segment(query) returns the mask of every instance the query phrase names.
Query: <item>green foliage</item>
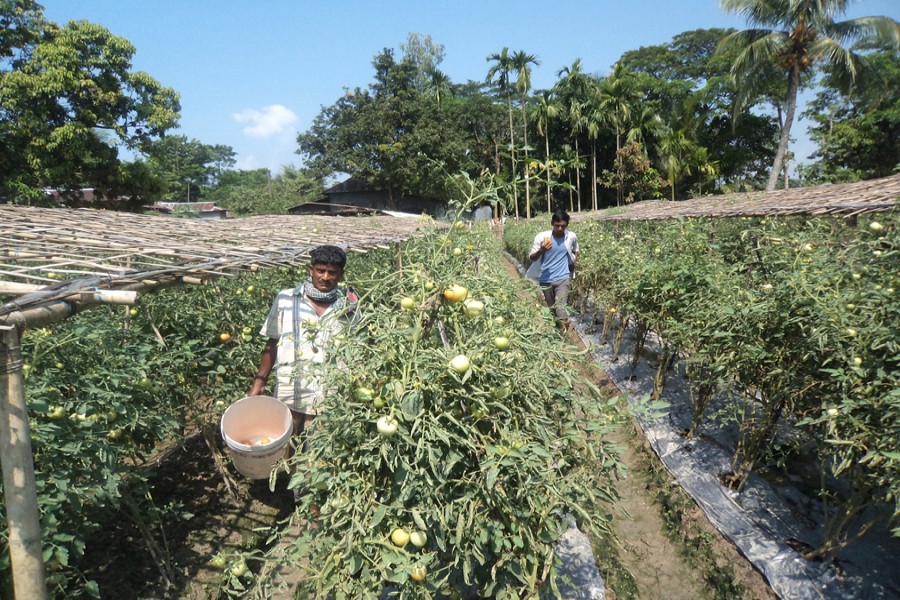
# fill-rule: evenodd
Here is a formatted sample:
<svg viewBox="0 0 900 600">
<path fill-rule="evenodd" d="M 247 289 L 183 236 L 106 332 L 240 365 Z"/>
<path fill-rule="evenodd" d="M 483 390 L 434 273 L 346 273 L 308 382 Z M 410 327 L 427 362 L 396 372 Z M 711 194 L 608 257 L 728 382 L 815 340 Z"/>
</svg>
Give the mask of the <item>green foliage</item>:
<svg viewBox="0 0 900 600">
<path fill-rule="evenodd" d="M 636 200 L 655 199 L 662 196 L 661 189 L 665 183 L 638 144 L 630 143 L 619 149 L 613 170 L 603 170 L 598 178 L 600 184 L 612 188 L 622 188 L 623 203 L 627 204 Z"/>
<path fill-rule="evenodd" d="M 178 509 L 153 506 L 146 491 L 146 474 L 139 469 L 162 444 L 177 442 L 187 428 L 215 429 L 223 407 L 245 394 L 264 342 L 255 335 L 276 290 L 293 285 L 303 274 L 271 270 L 263 274 L 224 280 L 219 284 L 169 290 L 146 296 L 133 315 L 126 307 L 99 307 L 52 326 L 25 331 L 22 339 L 27 403 L 29 410 L 48 585 L 52 596 L 97 596 L 96 587 L 78 565 L 88 536 L 109 518 L 142 519 L 152 523 L 160 512 Z M 0 590 L 9 580 L 9 558 L 5 544 L 0 552 Z M 233 341 L 222 343 L 219 333 L 230 332 Z M 169 560 L 163 551 L 161 561 Z"/>
<path fill-rule="evenodd" d="M 682 128 L 689 123 L 689 131 L 685 132 L 699 146 L 707 149 L 709 162 L 718 165 L 718 180 L 728 185 L 745 179 L 758 180 L 765 175 L 773 155 L 777 123 L 773 117 L 756 115 L 747 110 L 734 114 L 735 93 L 728 73 L 735 55 L 715 50 L 721 39 L 733 30 L 705 29 L 684 32 L 675 36 L 669 44 L 644 47 L 624 53 L 619 62 L 637 73 L 640 87 L 645 90 L 645 100 L 670 128 Z M 694 172 L 686 174 L 686 188 L 690 189 L 703 180 Z M 764 72 L 755 81 L 773 81 L 775 73 Z M 782 82 L 784 77 L 778 76 L 777 81 Z"/>
<path fill-rule="evenodd" d="M 417 88 L 417 66 L 406 60 L 396 61 L 390 49 L 386 49 L 374 59 L 375 81 L 366 89 L 358 88 L 346 94 L 332 106 L 323 108 L 308 131 L 298 137 L 300 152 L 311 170 L 328 175 L 340 172 L 363 178 L 377 189 L 387 190 L 394 199 L 404 194 L 443 199 L 452 197 L 441 171 L 454 172 L 465 171 L 474 175 L 481 171 L 482 149 L 489 148 L 489 140 L 479 139 L 467 128 L 482 121 L 483 108 L 462 99 L 452 101 L 445 98 L 436 107 L 436 98 Z"/>
<path fill-rule="evenodd" d="M 318 528 L 304 530 L 287 551 L 292 564 L 315 564 L 301 583 L 300 595 L 342 598 L 376 598 L 385 590 L 402 598 L 430 598 L 460 593 L 483 598 L 517 598 L 556 588 L 555 541 L 566 526 L 564 515 L 573 515 L 586 530 L 604 531 L 608 506 L 616 496 L 613 479 L 621 463 L 603 436 L 615 423 L 611 408 L 596 402 L 598 390 L 577 378 L 571 351 L 561 348 L 548 311 L 540 303 L 518 300 L 519 289 L 500 268 L 499 247 L 489 232 L 454 229 L 404 243 L 399 249 L 403 267 L 397 269 L 393 252 L 378 252 L 355 262 L 352 284 L 361 294 L 361 312 L 353 330 L 328 349 L 333 365 L 324 372 L 331 392 L 308 440 L 309 451 L 296 456 L 291 485 L 301 493 L 298 516 L 309 515 L 313 505 L 319 508 Z M 449 303 L 441 293 L 453 283 L 468 287 L 468 299 L 484 303 L 480 315 L 467 314 L 464 303 Z M 397 527 L 428 534 L 424 547 L 396 546 L 389 537 Z M 397 420 L 395 435 L 380 435 L 375 422 L 382 417 Z M 458 373 L 447 364 L 459 353 L 468 356 L 470 367 Z M 410 579 L 417 566 L 428 569 L 423 583 Z M 270 581 L 260 581 L 254 593 L 265 597 Z M 497 348 L 494 337 L 509 338 L 509 348 Z M 415 300 L 412 309 L 399 308 L 403 296 Z M 590 467 L 602 463 L 601 474 Z"/>
<path fill-rule="evenodd" d="M 131 59 L 136 49 L 125 39 L 115 36 L 102 27 L 83 21 L 73 21 L 62 27 L 44 20 L 38 4 L 15 1 L 0 5 L 0 19 L 13 26 L 14 35 L 7 37 L 5 26 L 0 58 L 0 136 L 2 146 L 0 198 L 19 203 L 32 202 L 38 195 L 26 193 L 47 186 L 71 189 L 94 186 L 101 194 L 124 182 L 120 176 L 116 145 L 137 149 L 174 126 L 178 117 L 179 106 L 177 94 L 145 73 L 132 71 Z M 133 195 L 141 192 L 132 188 Z"/>
<path fill-rule="evenodd" d="M 842 96 L 830 76 L 823 79 L 823 88 L 805 114 L 817 123 L 810 130 L 811 138 L 820 145 L 813 156 L 820 159 L 804 170 L 805 179 L 815 182 L 833 182 L 852 181 L 887 176 L 895 172 L 900 164 L 900 72 L 900 54 L 896 51 L 874 53 L 867 56 L 868 70 L 849 96 Z"/>
<path fill-rule="evenodd" d="M 147 167 L 162 184 L 161 200 L 190 202 L 202 200 L 207 190 L 216 185 L 225 168 L 233 165 L 235 153 L 231 147 L 219 145 L 210 145 L 179 135 L 173 135 L 145 144 L 143 149 L 147 156 Z"/>
<path fill-rule="evenodd" d="M 900 398 L 897 394 L 900 353 L 896 336 L 900 315 L 896 295 L 900 262 L 898 212 L 892 211 L 861 219 L 855 226 L 830 218 L 675 220 L 663 222 L 588 221 L 575 223 L 583 248 L 598 250 L 581 252 L 573 295 L 592 299 L 595 311 L 607 313 L 605 320 L 623 328 L 629 320 L 637 330 L 655 330 L 669 350 L 685 357 L 696 403 L 692 434 L 701 420 L 709 395 L 717 390 L 732 390 L 734 400 L 720 416 L 738 423 L 743 437 L 735 453 L 735 472 L 726 478 L 739 489 L 751 470 L 783 462 L 780 452 L 815 453 L 830 476 L 849 483 L 847 494 L 829 478 L 819 494 L 841 510 L 826 513 L 826 540 L 809 556 L 830 555 L 872 524 L 863 521 L 864 510 L 875 502 L 894 507 L 890 525 L 897 533 L 900 519 Z M 540 223 L 507 226 L 504 239 L 516 255 L 525 256 Z"/>
<path fill-rule="evenodd" d="M 286 214 L 290 208 L 311 201 L 319 200 L 322 196 L 323 186 L 322 179 L 309 169 L 297 169 L 286 166 L 281 173 L 272 178 L 267 169 L 259 169 L 255 171 L 225 171 L 217 187 L 208 193 L 207 198 L 228 209 L 235 216 L 245 216 L 269 214 Z"/>
<path fill-rule="evenodd" d="M 782 173 L 795 112 L 799 90 L 810 82 L 813 68 L 828 68 L 833 83 L 845 93 L 857 82 L 865 61 L 864 57 L 846 44 L 861 40 L 867 49 L 875 48 L 896 49 L 900 46 L 900 24 L 888 17 L 864 17 L 842 21 L 836 20 L 848 9 L 845 0 L 809 1 L 778 0 L 764 3 L 753 0 L 722 0 L 721 6 L 727 11 L 745 16 L 752 29 L 731 33 L 722 40 L 718 51 L 735 53 L 731 71 L 738 93 L 736 105 L 743 108 L 761 96 L 773 101 L 780 115 L 784 115 L 779 142 L 766 187 L 770 191 Z M 769 73 L 774 68 L 787 75 L 787 90 L 782 94 L 778 85 L 774 90 L 764 85 L 770 79 L 759 75 Z"/>
</svg>

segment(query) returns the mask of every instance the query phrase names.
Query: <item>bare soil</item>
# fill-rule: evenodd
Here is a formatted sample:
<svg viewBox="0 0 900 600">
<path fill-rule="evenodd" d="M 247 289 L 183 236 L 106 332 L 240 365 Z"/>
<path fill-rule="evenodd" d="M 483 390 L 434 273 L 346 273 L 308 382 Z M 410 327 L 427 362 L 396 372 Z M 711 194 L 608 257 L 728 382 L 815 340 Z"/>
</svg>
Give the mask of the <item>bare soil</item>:
<svg viewBox="0 0 900 600">
<path fill-rule="evenodd" d="M 282 481 L 274 493 L 268 489 L 268 481 L 231 480 L 238 493 L 231 495 L 209 448 L 200 435 L 189 436 L 182 447 L 170 448 L 156 461 L 152 476 L 153 502 L 156 507 L 176 507 L 181 517 L 144 523 L 157 544 L 168 549 L 170 570 L 160 567 L 160 561 L 150 552 L 140 525 L 124 519 L 111 520 L 87 545 L 83 564 L 88 578 L 98 582 L 102 599 L 160 600 L 167 599 L 215 600 L 224 597 L 218 590 L 225 570 L 210 563 L 218 553 L 227 558 L 239 552 L 263 546 L 266 536 L 265 530 L 274 527 L 293 511 L 293 499 Z"/>
</svg>

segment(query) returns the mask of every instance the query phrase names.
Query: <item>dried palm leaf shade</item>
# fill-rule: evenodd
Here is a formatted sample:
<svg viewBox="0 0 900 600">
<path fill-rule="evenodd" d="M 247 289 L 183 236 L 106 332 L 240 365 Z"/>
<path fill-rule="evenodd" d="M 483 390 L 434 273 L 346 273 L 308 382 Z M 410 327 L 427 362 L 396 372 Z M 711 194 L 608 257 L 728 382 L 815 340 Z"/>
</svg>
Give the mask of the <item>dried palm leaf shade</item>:
<svg viewBox="0 0 900 600">
<path fill-rule="evenodd" d="M 752 192 L 703 197 L 682 201 L 654 200 L 637 202 L 626 207 L 588 213 L 572 214 L 572 220 L 652 220 L 678 218 L 766 216 L 818 215 L 840 215 L 851 216 L 867 212 L 887 210 L 896 206 L 900 197 L 900 173 L 888 177 L 846 184 L 833 184 L 764 192 Z"/>
<path fill-rule="evenodd" d="M 145 292 L 161 287 L 203 281 L 244 271 L 305 263 L 311 249 L 322 244 L 336 244 L 351 252 L 362 253 L 377 247 L 385 247 L 421 233 L 429 223 L 429 218 L 384 216 L 342 217 L 278 215 L 216 220 L 180 219 L 164 216 L 84 209 L 54 209 L 0 205 L 0 294 L 11 294 L 19 297 L 0 305 L 0 321 L 7 320 L 11 314 L 66 299 L 86 303 L 118 301 L 116 291 Z M 98 292 L 104 292 L 105 298 L 96 297 Z M 133 301 L 126 296 L 122 303 Z"/>
</svg>

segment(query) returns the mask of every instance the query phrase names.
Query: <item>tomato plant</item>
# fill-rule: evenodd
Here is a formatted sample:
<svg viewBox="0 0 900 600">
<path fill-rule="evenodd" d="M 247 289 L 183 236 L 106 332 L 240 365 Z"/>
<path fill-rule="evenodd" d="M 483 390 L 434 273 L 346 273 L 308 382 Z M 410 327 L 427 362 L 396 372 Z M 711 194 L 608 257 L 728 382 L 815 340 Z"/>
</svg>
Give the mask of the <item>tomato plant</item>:
<svg viewBox="0 0 900 600">
<path fill-rule="evenodd" d="M 322 370 L 331 391 L 309 437 L 309 453 L 295 456 L 291 486 L 298 488 L 300 515 L 314 505 L 323 508 L 317 529 L 306 531 L 289 545 L 293 561 L 314 561 L 319 567 L 298 593 L 314 596 L 376 597 L 381 589 L 393 589 L 401 598 L 437 597 L 466 587 L 479 597 L 511 598 L 554 588 L 556 576 L 553 545 L 567 524 L 561 515 L 572 514 L 594 532 L 606 527 L 605 513 L 614 497 L 617 455 L 599 434 L 613 427 L 595 402 L 598 391 L 582 381 L 576 390 L 573 356 L 560 345 L 550 314 L 519 298 L 522 283 L 511 281 L 501 266 L 499 245 L 485 229 L 438 232 L 402 244 L 403 265 L 398 272 L 392 252 L 374 252 L 354 262 L 351 281 L 362 297 L 355 329 L 338 346 L 327 349 L 331 361 Z M 473 249 L 460 258 L 446 251 L 460 234 Z M 397 310 L 397 297 L 417 296 L 419 310 Z M 610 471 L 598 473 L 585 464 L 595 456 L 605 457 Z M 339 509 L 327 503 L 337 493 L 350 500 Z M 475 319 L 467 313 L 466 298 L 477 300 Z M 506 338 L 506 351 L 498 351 L 495 338 Z M 368 397 L 383 399 L 387 406 L 379 410 Z M 264 595 L 265 581 L 259 580 L 257 594 Z M 534 349 L 528 359 L 518 348 Z"/>
<path fill-rule="evenodd" d="M 900 270 L 900 225 L 896 208 L 873 219 L 805 218 L 792 217 L 764 218 L 688 219 L 647 222 L 623 221 L 581 221 L 573 226 L 585 248 L 601 248 L 579 257 L 579 277 L 573 284 L 572 297 L 591 321 L 602 322 L 601 336 L 616 352 L 625 328 L 632 327 L 636 340 L 631 366 L 637 365 L 646 336 L 654 331 L 662 342 L 656 393 L 660 393 L 671 356 L 684 356 L 695 403 L 691 436 L 701 427 L 737 426 L 742 435 L 734 451 L 735 471 L 720 475 L 739 491 L 750 472 L 761 465 L 782 465 L 789 456 L 815 454 L 839 484 L 826 482 L 818 494 L 841 510 L 828 514 L 825 540 L 809 557 L 833 554 L 851 530 L 867 531 L 864 510 L 875 501 L 893 506 L 892 531 L 900 534 L 900 438 L 896 426 L 900 412 L 898 355 L 896 341 L 900 310 L 892 297 Z M 539 223 L 507 226 L 504 239 L 515 255 L 525 258 Z M 716 413 L 717 422 L 709 422 L 708 403 L 717 390 L 727 390 L 725 407 Z"/>
</svg>

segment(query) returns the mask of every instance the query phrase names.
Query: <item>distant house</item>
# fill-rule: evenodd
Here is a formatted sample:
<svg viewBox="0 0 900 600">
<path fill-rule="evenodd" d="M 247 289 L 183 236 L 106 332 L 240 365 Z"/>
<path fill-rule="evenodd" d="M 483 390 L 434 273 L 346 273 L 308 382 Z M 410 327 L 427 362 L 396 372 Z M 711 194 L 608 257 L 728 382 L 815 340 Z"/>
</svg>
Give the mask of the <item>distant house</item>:
<svg viewBox="0 0 900 600">
<path fill-rule="evenodd" d="M 289 214 L 358 214 L 368 212 L 396 211 L 404 213 L 436 215 L 446 210 L 445 204 L 436 200 L 412 196 L 401 196 L 392 202 L 387 191 L 374 189 L 364 179 L 352 177 L 325 190 L 322 199 L 289 208 Z"/>
<path fill-rule="evenodd" d="M 211 202 L 158 202 L 144 208 L 164 214 L 210 220 L 222 219 L 227 218 L 227 209 L 222 207 L 217 206 Z"/>
<path fill-rule="evenodd" d="M 44 188 L 44 193 L 50 204 L 61 207 L 65 206 L 75 208 L 83 207 L 116 210 L 138 210 L 141 203 L 140 197 L 119 196 L 111 197 L 104 196 L 100 191 L 93 188 L 78 188 L 74 189 L 52 188 Z"/>
</svg>

